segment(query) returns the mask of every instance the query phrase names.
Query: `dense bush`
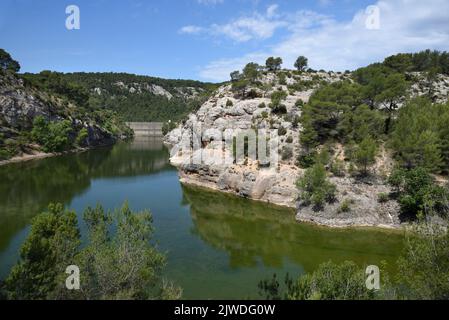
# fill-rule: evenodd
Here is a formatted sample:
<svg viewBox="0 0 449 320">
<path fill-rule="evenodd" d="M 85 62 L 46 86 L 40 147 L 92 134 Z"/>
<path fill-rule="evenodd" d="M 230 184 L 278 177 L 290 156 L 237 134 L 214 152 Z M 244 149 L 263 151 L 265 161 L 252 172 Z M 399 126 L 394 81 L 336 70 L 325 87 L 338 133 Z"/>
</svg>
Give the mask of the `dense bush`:
<svg viewBox="0 0 449 320">
<path fill-rule="evenodd" d="M 85 299 L 89 300 L 108 299 L 172 299 L 180 296 L 180 290 L 171 285 L 166 285 L 162 279 L 162 271 L 166 258 L 150 243 L 153 234 L 152 219 L 150 212 L 133 213 L 126 205 L 113 214 L 105 213 L 102 207 L 98 206 L 94 209 L 88 208 L 84 213 L 84 221 L 88 234 L 86 244 L 82 246 L 76 212 L 64 210 L 62 205 L 49 205 L 48 211 L 40 214 L 33 219 L 30 233 L 21 248 L 19 263 L 13 267 L 5 282 L 7 297 L 11 299 Z M 70 265 L 77 265 L 81 270 L 80 284 L 81 290 L 67 290 L 65 286 L 66 267 Z"/>
<path fill-rule="evenodd" d="M 409 216 L 414 217 L 421 215 L 430 215 L 435 214 L 444 215 L 448 215 L 449 211 L 449 190 L 446 188 L 436 184 L 434 178 L 430 175 L 426 169 L 418 167 L 411 170 L 401 169 L 397 169 L 393 171 L 388 180 L 389 184 L 394 187 L 403 213 Z"/>
<path fill-rule="evenodd" d="M 433 172 L 448 172 L 449 168 L 449 103 L 443 104 L 431 104 L 427 99 L 415 99 L 401 109 L 395 122 L 391 140 L 391 145 L 400 164 L 407 168 L 423 167 Z"/>
<path fill-rule="evenodd" d="M 380 269 L 380 290 L 368 290 L 366 286 L 366 270 L 353 262 L 345 262 L 341 264 L 330 262 L 321 264 L 314 272 L 303 275 L 297 279 L 293 279 L 287 274 L 283 286 L 281 286 L 275 273 L 272 279 L 260 281 L 258 287 L 261 296 L 267 299 L 304 300 L 361 300 L 366 299 L 397 300 L 445 300 L 449 299 L 449 242 L 449 229 L 435 224 L 419 221 L 406 235 L 404 251 L 396 263 L 398 270 L 395 277 L 391 279 L 383 263 Z"/>
<path fill-rule="evenodd" d="M 316 210 L 321 209 L 326 202 L 333 202 L 335 199 L 336 190 L 336 186 L 328 181 L 326 171 L 323 165 L 320 162 L 316 163 L 310 168 L 306 170 L 303 177 L 298 180 L 297 185 L 301 192 L 300 195 L 300 199 L 303 201 L 304 205 L 312 204 Z"/>
<path fill-rule="evenodd" d="M 373 299 L 376 295 L 376 293 L 367 289 L 365 282 L 365 271 L 353 262 L 347 261 L 341 264 L 336 264 L 332 262 L 323 263 L 312 273 L 304 275 L 294 280 L 287 275 L 285 281 L 285 290 L 282 290 L 275 274 L 271 280 L 265 280 L 260 282 L 258 286 L 261 295 L 266 299 L 275 300 L 283 299 L 288 300 L 364 300 Z"/>
<path fill-rule="evenodd" d="M 51 122 L 47 122 L 41 115 L 35 118 L 33 124 L 33 128 L 31 134 L 34 140 L 41 145 L 44 152 L 60 152 L 68 149 L 71 145 L 71 143 L 69 135 L 72 131 L 71 122 L 67 120 Z"/>
</svg>

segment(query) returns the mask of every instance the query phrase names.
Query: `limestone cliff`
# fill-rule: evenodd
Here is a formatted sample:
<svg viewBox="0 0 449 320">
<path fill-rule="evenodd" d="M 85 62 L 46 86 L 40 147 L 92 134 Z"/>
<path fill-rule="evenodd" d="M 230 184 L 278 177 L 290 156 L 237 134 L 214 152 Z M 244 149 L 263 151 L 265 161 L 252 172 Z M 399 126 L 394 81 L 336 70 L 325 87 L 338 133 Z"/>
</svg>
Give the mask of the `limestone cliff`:
<svg viewBox="0 0 449 320">
<path fill-rule="evenodd" d="M 304 73 L 285 71 L 281 75 L 272 73 L 263 73 L 258 79 L 257 85 L 249 85 L 242 91 L 233 89 L 231 84 L 220 87 L 210 99 L 195 113 L 189 115 L 188 119 L 166 136 L 165 141 L 171 148 L 171 163 L 178 167 L 181 182 L 235 194 L 239 196 L 295 208 L 297 209 L 297 220 L 337 227 L 358 226 L 398 227 L 400 223 L 399 214 L 399 205 L 393 200 L 379 201 L 379 194 L 391 192 L 384 180 L 387 173 L 391 170 L 393 163 L 390 153 L 383 146 L 372 169 L 373 174 L 368 178 L 362 179 L 353 177 L 348 174 L 342 177 L 330 174 L 330 179 L 337 187 L 337 198 L 335 202 L 327 205 L 320 212 L 301 205 L 298 199 L 298 192 L 296 182 L 305 172 L 296 162 L 301 148 L 299 140 L 302 129 L 298 120 L 301 115 L 301 106 L 308 101 L 314 90 L 325 83 L 347 80 L 352 81 L 349 74 L 328 72 Z M 235 136 L 238 131 L 251 129 L 259 131 L 266 129 L 278 132 L 279 152 L 278 163 L 274 166 L 263 166 L 259 161 L 247 158 L 242 164 L 235 161 L 235 150 L 226 147 L 226 137 L 223 133 L 231 129 Z M 281 104 L 285 110 L 278 112 L 272 108 L 272 96 L 278 92 L 286 92 Z M 417 81 L 412 88 L 412 95 L 420 95 L 427 90 L 422 82 Z M 344 147 L 337 144 L 334 148 L 333 158 L 344 159 Z M 340 209 L 342 201 L 349 201 L 352 209 L 347 211 Z M 198 138 L 200 144 L 195 148 L 193 140 Z M 439 99 L 445 99 L 444 94 L 440 92 Z M 440 79 L 435 88 L 446 79 Z"/>
</svg>

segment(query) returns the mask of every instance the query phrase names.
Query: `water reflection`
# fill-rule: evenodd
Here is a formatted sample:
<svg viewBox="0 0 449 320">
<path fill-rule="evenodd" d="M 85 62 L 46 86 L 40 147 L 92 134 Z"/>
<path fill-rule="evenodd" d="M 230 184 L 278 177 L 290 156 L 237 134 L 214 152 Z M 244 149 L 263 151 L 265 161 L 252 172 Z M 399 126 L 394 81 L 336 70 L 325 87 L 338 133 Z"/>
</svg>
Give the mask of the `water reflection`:
<svg viewBox="0 0 449 320">
<path fill-rule="evenodd" d="M 50 202 L 59 202 L 67 205 L 75 197 L 86 191 L 90 186 L 92 180 L 98 178 L 131 177 L 151 174 L 166 170 L 174 170 L 168 163 L 168 154 L 160 139 L 143 138 L 145 139 L 137 139 L 130 143 L 120 143 L 112 147 L 102 148 L 81 153 L 14 164 L 0 167 L 0 251 L 6 247 L 9 241 L 15 234 L 26 226 L 35 215 L 47 207 Z"/>
<path fill-rule="evenodd" d="M 255 267 L 260 259 L 266 267 L 281 268 L 287 259 L 303 267 L 306 272 L 313 271 L 320 263 L 330 260 L 337 262 L 348 260 L 353 260 L 361 265 L 376 264 L 383 260 L 393 265 L 402 246 L 400 233 L 371 230 L 336 230 L 295 223 L 293 210 L 285 209 L 263 203 L 242 200 L 233 196 L 190 187 L 183 186 L 184 197 L 191 207 L 191 213 L 194 224 L 193 232 L 206 242 L 221 250 L 225 250 L 229 255 L 229 264 L 231 268 L 246 267 Z"/>
<path fill-rule="evenodd" d="M 184 298 L 226 298 L 257 297 L 257 282 L 275 273 L 282 274 L 288 272 L 295 274 L 314 270 L 318 264 L 330 260 L 338 261 L 353 260 L 361 264 L 378 264 L 382 260 L 394 262 L 402 244 L 401 235 L 377 231 L 333 230 L 295 223 L 292 210 L 246 200 L 225 194 L 180 185 L 176 170 L 169 165 L 167 150 L 159 139 L 139 138 L 132 142 L 121 143 L 109 148 L 103 148 L 81 153 L 0 167 L 0 279 L 7 275 L 12 265 L 17 261 L 18 251 L 28 232 L 30 220 L 51 202 L 60 202 L 80 213 L 88 206 L 94 206 L 99 202 L 107 209 L 115 209 L 127 200 L 134 210 L 150 209 L 154 217 L 155 239 L 162 251 L 167 252 L 168 260 L 166 272 L 168 278 L 173 280 L 184 289 Z"/>
</svg>

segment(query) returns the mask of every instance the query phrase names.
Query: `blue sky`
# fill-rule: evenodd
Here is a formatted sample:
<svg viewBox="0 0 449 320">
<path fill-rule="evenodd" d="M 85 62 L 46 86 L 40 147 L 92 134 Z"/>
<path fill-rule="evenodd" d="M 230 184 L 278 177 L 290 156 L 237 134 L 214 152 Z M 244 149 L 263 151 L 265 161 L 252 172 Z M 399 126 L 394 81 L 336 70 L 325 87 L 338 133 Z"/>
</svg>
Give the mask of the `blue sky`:
<svg viewBox="0 0 449 320">
<path fill-rule="evenodd" d="M 230 71 L 241 68 L 246 62 L 255 61 L 261 63 L 270 55 L 282 56 L 285 67 L 292 67 L 295 58 L 301 54 L 308 56 L 311 67 L 338 70 L 353 69 L 382 59 L 386 56 L 394 53 L 415 51 L 427 48 L 449 51 L 449 0 L 399 0 L 379 1 L 331 0 L 173 0 L 159 1 L 129 0 L 125 1 L 111 0 L 2 0 L 0 4 L 0 46 L 9 52 L 21 63 L 23 72 L 38 72 L 45 69 L 67 72 L 80 71 L 104 71 L 125 72 L 171 78 L 181 78 L 214 81 L 227 80 Z M 69 30 L 65 29 L 66 7 L 73 4 L 80 8 L 80 30 Z M 374 13 L 366 8 L 374 4 L 378 10 L 378 28 L 367 28 L 366 21 Z"/>
</svg>

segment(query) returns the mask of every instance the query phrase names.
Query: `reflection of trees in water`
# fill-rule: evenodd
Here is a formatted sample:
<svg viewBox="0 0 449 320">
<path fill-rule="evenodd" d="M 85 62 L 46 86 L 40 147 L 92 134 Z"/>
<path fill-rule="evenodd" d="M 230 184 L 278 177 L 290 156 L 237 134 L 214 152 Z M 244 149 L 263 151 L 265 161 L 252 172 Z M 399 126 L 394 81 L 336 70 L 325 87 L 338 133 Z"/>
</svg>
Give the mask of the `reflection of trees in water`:
<svg viewBox="0 0 449 320">
<path fill-rule="evenodd" d="M 91 180 L 95 178 L 108 178 L 144 175 L 172 169 L 168 162 L 168 154 L 161 141 L 145 141 L 138 140 L 130 143 L 120 143 L 111 148 L 101 148 L 78 154 L 74 154 L 15 164 L 0 167 L 0 250 L 5 248 L 12 236 L 27 225 L 32 217 L 46 208 L 50 202 L 59 202 L 67 205 L 75 197 L 89 188 Z"/>
<path fill-rule="evenodd" d="M 100 166 L 96 168 L 95 172 L 92 172 L 92 176 L 97 178 L 120 177 L 127 177 L 152 174 L 162 171 L 175 169 L 169 163 L 169 154 L 167 150 L 160 139 L 144 138 L 139 137 L 130 143 L 119 143 L 111 150 L 111 156 L 106 158 Z M 96 151 L 90 152 L 95 155 Z"/>
<path fill-rule="evenodd" d="M 341 262 L 345 260 L 352 260 L 361 264 L 370 263 L 380 263 L 383 259 L 393 264 L 402 245 L 402 235 L 378 230 L 335 230 L 296 223 L 294 219 L 294 211 L 215 192 L 184 186 L 183 190 L 184 196 L 191 207 L 191 213 L 194 223 L 194 232 L 205 241 L 216 248 L 224 250 L 229 254 L 231 267 L 255 266 L 259 259 L 268 267 L 282 267 L 286 258 L 304 267 L 305 271 L 312 271 L 321 263 L 330 260 Z"/>
</svg>

